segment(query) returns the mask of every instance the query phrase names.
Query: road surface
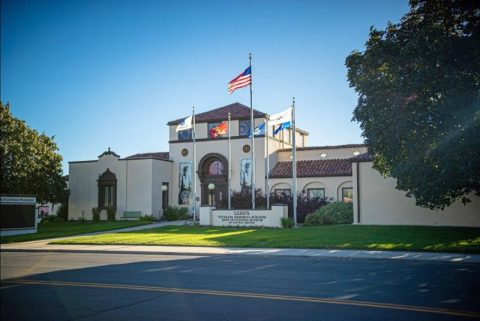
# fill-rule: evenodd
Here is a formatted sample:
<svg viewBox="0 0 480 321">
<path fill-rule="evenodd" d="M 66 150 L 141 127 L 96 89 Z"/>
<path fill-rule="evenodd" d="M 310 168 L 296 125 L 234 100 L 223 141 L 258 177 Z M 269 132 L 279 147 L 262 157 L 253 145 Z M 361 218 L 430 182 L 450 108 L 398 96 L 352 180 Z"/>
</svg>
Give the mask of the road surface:
<svg viewBox="0 0 480 321">
<path fill-rule="evenodd" d="M 1 251 L 1 320 L 130 320 L 327 320 L 480 320 L 480 264 L 460 262 L 445 262 L 380 259 L 234 255 L 142 254 L 110 252 L 74 252 L 18 251 Z"/>
</svg>

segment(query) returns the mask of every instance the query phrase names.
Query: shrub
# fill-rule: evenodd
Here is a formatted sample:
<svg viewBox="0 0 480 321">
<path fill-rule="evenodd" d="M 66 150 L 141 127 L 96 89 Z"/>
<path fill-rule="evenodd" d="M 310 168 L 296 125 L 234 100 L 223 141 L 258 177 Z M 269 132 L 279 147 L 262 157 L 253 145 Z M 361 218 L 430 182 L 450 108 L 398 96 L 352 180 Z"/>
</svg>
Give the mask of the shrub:
<svg viewBox="0 0 480 321">
<path fill-rule="evenodd" d="M 46 215 L 48 216 L 44 216 L 41 220 L 41 223 L 54 222 L 57 218 L 57 216 L 53 215 Z"/>
<path fill-rule="evenodd" d="M 100 220 L 100 208 L 96 207 L 92 208 L 92 220 L 95 222 L 99 222 Z M 80 221 L 80 218 L 79 219 Z"/>
<path fill-rule="evenodd" d="M 180 220 L 184 220 L 189 218 L 190 216 L 188 213 L 188 208 L 184 207 L 174 207 L 168 206 L 165 210 L 163 216 L 164 219 L 168 221 Z"/>
<path fill-rule="evenodd" d="M 109 205 L 105 207 L 107 214 L 107 220 L 110 221 L 115 221 L 116 217 L 116 210 L 115 206 L 111 205 Z"/>
<path fill-rule="evenodd" d="M 300 196 L 300 194 L 297 198 L 297 223 L 304 223 L 306 215 L 314 212 L 318 209 L 328 204 L 328 200 L 325 198 L 309 198 L 305 196 Z M 293 196 L 285 194 L 280 195 L 272 193 L 270 196 L 270 204 L 283 204 L 288 205 L 288 216 L 293 219 Z"/>
<path fill-rule="evenodd" d="M 312 214 L 307 215 L 305 222 L 306 226 L 320 225 L 343 224 L 353 224 L 353 203 L 334 202 L 322 207 L 316 211 Z"/>
<path fill-rule="evenodd" d="M 152 221 L 154 220 L 153 215 L 143 215 L 145 216 L 140 216 L 139 219 L 141 221 Z"/>
<path fill-rule="evenodd" d="M 282 219 L 281 217 L 281 224 L 283 228 L 292 228 L 293 226 L 293 219 L 286 217 L 288 218 L 283 217 Z"/>
<path fill-rule="evenodd" d="M 65 221 L 68 220 L 68 203 L 62 203 L 57 211 L 57 217 L 61 218 Z"/>
</svg>

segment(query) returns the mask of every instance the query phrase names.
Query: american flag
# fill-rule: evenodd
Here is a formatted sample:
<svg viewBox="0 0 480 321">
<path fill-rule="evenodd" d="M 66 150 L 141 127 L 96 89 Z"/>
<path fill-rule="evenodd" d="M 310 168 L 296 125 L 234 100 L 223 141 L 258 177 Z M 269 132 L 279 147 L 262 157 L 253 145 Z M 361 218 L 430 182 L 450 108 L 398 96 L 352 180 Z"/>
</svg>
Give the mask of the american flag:
<svg viewBox="0 0 480 321">
<path fill-rule="evenodd" d="M 252 81 L 251 72 L 251 66 L 250 66 L 242 73 L 228 83 L 228 92 L 231 94 L 237 89 L 250 85 Z"/>
</svg>

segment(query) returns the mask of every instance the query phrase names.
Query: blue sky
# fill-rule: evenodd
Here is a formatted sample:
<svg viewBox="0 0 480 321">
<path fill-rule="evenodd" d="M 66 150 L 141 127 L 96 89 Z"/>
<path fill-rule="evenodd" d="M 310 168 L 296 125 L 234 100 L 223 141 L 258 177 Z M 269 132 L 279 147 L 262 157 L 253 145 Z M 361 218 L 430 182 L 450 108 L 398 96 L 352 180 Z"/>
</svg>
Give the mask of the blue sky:
<svg viewBox="0 0 480 321">
<path fill-rule="evenodd" d="M 310 133 L 309 145 L 331 145 L 363 142 L 359 125 L 350 121 L 358 95 L 347 85 L 345 59 L 352 50 L 363 50 L 370 27 L 384 28 L 388 21 L 397 22 L 409 10 L 406 0 L 374 1 L 135 1 L 122 0 L 108 1 L 39 1 L 1 0 L 1 101 L 10 103 L 13 114 L 37 130 L 55 138 L 63 157 L 64 172 L 68 174 L 68 161 L 94 159 L 109 147 L 123 157 L 138 152 L 168 151 L 168 121 L 189 115 L 194 104 L 198 113 L 238 101 L 249 106 L 249 91 L 245 88 L 228 95 L 227 82 L 248 67 L 248 52 L 253 54 L 254 108 L 270 113 L 278 112 L 288 107 L 295 95 L 297 126 Z"/>
</svg>

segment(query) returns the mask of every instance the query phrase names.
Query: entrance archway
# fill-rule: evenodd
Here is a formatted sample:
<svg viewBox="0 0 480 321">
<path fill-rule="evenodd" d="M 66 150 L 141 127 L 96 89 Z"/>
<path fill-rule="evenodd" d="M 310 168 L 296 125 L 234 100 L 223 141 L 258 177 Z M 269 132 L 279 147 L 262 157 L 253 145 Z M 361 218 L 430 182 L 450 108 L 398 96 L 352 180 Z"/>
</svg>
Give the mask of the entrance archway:
<svg viewBox="0 0 480 321">
<path fill-rule="evenodd" d="M 228 162 L 224 156 L 216 153 L 212 153 L 204 156 L 199 163 L 199 175 L 201 186 L 201 205 L 212 205 L 218 207 L 218 204 L 227 199 L 228 177 Z M 208 186 L 211 182 L 215 185 L 215 189 L 212 191 L 208 191 Z"/>
</svg>

